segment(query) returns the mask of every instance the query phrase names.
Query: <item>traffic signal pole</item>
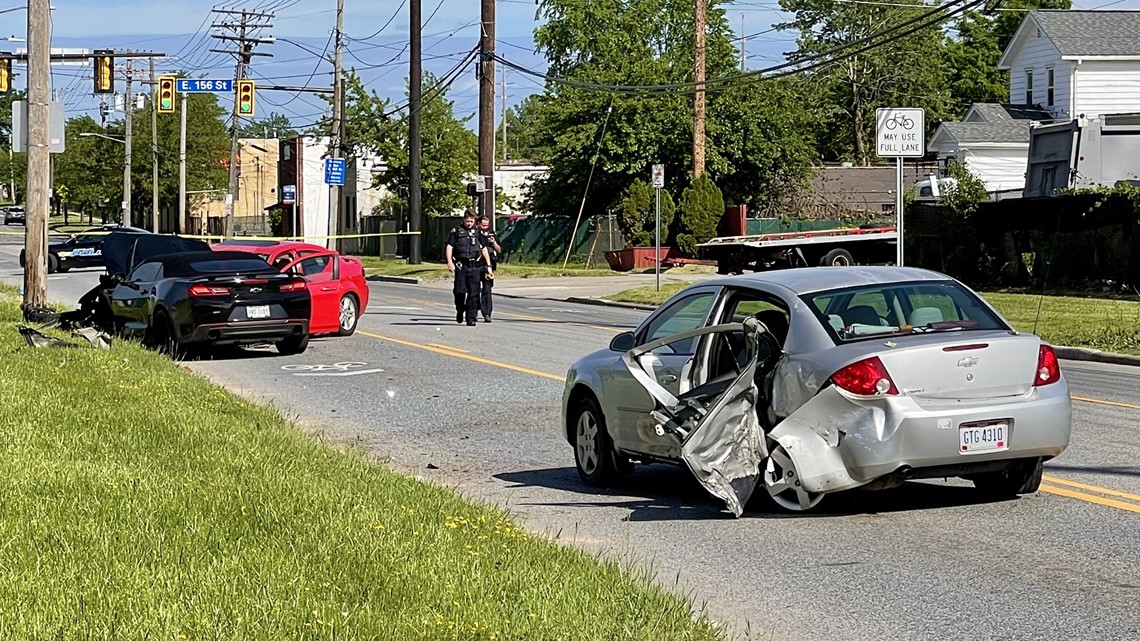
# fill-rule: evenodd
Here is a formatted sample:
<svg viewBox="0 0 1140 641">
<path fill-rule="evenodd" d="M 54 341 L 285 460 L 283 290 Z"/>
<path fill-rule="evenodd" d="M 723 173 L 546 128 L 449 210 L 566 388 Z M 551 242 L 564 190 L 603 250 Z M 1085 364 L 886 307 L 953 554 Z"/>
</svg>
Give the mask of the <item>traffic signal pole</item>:
<svg viewBox="0 0 1140 641">
<path fill-rule="evenodd" d="M 183 92 L 181 103 L 180 147 L 179 158 L 179 231 L 183 234 L 190 234 L 188 212 L 187 213 L 186 153 L 188 94 Z"/>
<path fill-rule="evenodd" d="M 124 109 L 125 113 L 125 130 L 124 183 L 122 225 L 127 226 L 132 226 L 132 204 L 131 199 L 132 177 L 132 145 L 133 113 L 134 109 L 132 97 L 133 69 L 133 61 L 128 59 L 126 70 L 126 84 Z"/>
<path fill-rule="evenodd" d="M 157 128 L 157 111 L 158 107 L 156 97 L 157 88 L 154 59 L 150 58 L 149 62 L 151 89 L 152 149 L 152 231 L 158 234 L 160 229 L 159 220 L 159 162 Z"/>
</svg>

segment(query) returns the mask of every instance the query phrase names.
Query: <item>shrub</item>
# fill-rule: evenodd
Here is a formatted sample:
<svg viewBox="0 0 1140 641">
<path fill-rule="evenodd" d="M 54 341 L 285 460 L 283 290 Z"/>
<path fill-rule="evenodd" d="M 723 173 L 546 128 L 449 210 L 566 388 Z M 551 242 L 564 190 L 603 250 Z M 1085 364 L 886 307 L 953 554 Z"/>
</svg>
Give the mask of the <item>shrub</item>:
<svg viewBox="0 0 1140 641">
<path fill-rule="evenodd" d="M 695 179 L 692 185 L 683 192 L 679 206 L 680 213 L 676 241 L 677 247 L 686 254 L 694 255 L 697 245 L 715 237 L 718 224 L 724 215 L 725 207 L 722 192 L 706 174 Z"/>
</svg>

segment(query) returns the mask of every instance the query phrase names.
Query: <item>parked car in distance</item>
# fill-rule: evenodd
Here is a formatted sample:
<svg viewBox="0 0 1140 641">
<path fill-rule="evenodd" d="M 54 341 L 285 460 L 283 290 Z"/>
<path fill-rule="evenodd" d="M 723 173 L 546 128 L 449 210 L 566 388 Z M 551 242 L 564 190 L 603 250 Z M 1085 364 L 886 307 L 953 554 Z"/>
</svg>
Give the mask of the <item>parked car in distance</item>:
<svg viewBox="0 0 1140 641">
<path fill-rule="evenodd" d="M 89 228 L 62 241 L 48 244 L 48 273 L 63 273 L 75 268 L 105 267 L 102 248 L 103 242 L 111 232 L 135 234 L 152 234 L 149 230 L 116 224 L 107 224 Z M 21 267 L 25 265 L 25 253 L 22 249 L 18 260 Z"/>
<path fill-rule="evenodd" d="M 26 220 L 26 211 L 24 207 L 20 206 L 10 206 L 5 208 L 4 215 L 4 225 L 10 225 L 14 223 L 25 224 Z"/>
<path fill-rule="evenodd" d="M 272 343 L 282 355 L 302 354 L 308 347 L 311 303 L 308 287 L 304 280 L 278 271 L 262 259 L 244 252 L 222 252 L 210 250 L 167 254 L 146 258 L 124 279 L 116 284 L 110 294 L 110 308 L 117 332 L 123 335 L 141 337 L 144 342 L 180 354 L 190 349 L 215 346 Z"/>
<path fill-rule="evenodd" d="M 240 251 L 255 254 L 282 271 L 304 278 L 308 284 L 312 301 L 312 314 L 309 331 L 314 335 L 332 334 L 348 337 L 355 332 L 361 315 L 367 309 L 370 294 L 361 260 L 355 257 L 343 256 L 339 252 L 309 243 L 285 241 L 244 240 L 237 238 L 211 245 L 212 249 L 219 251 Z"/>
<path fill-rule="evenodd" d="M 720 278 L 687 287 L 664 303 L 633 331 L 616 335 L 608 348 L 585 356 L 569 368 L 563 399 L 561 436 L 573 446 L 578 474 L 588 486 L 605 486 L 632 469 L 632 461 L 682 463 L 738 516 L 754 490 L 789 511 L 811 510 L 829 493 L 855 488 L 884 489 L 915 479 L 959 477 L 972 481 L 980 494 L 998 499 L 1037 491 L 1045 462 L 1060 455 L 1070 443 L 1072 401 L 1054 349 L 1033 334 L 1019 332 L 979 295 L 951 277 L 923 269 L 867 266 L 799 268 Z"/>
</svg>

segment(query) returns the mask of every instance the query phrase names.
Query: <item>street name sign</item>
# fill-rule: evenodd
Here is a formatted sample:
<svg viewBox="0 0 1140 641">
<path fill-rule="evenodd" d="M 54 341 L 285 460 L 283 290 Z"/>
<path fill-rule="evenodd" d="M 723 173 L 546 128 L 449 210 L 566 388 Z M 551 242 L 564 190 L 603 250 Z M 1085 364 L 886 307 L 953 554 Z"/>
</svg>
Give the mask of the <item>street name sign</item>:
<svg viewBox="0 0 1140 641">
<path fill-rule="evenodd" d="M 177 91 L 180 93 L 233 93 L 233 79 L 177 79 Z"/>
</svg>

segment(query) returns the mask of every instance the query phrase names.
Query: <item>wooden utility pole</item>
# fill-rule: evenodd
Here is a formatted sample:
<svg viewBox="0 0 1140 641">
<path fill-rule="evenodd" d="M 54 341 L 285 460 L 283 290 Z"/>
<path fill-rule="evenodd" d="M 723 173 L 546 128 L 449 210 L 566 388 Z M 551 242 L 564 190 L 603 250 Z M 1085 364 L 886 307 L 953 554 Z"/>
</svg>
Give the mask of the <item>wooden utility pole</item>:
<svg viewBox="0 0 1140 641">
<path fill-rule="evenodd" d="M 502 69 L 501 102 L 502 124 L 503 131 L 502 140 L 503 147 L 502 158 L 504 163 L 508 160 L 507 130 L 508 125 L 507 120 L 507 69 L 504 65 Z"/>
<path fill-rule="evenodd" d="M 186 173 L 186 160 L 187 154 L 186 149 L 187 127 L 188 93 L 183 93 L 181 104 L 180 140 L 179 163 L 179 233 L 190 234 L 188 211 Z"/>
<path fill-rule="evenodd" d="M 45 250 L 50 202 L 50 92 L 51 77 L 50 16 L 49 0 L 28 0 L 27 33 L 28 47 L 27 164 L 24 285 L 22 308 L 25 319 L 38 310 L 45 309 L 47 305 L 46 282 L 46 259 Z"/>
<path fill-rule="evenodd" d="M 494 148 L 495 144 L 495 74 L 494 69 L 495 39 L 495 0 L 481 0 L 481 27 L 479 74 L 480 87 L 479 104 L 479 152 L 478 156 L 479 174 L 487 177 L 486 189 L 479 200 L 479 213 L 490 218 L 493 228 L 495 228 L 495 214 L 494 183 L 493 176 L 495 160 Z"/>
<path fill-rule="evenodd" d="M 332 158 L 343 158 L 344 134 L 345 130 L 344 119 L 344 91 L 342 73 L 344 0 L 338 0 L 337 5 L 334 59 L 333 127 Z M 339 235 L 341 216 L 340 210 L 343 205 L 343 186 L 337 185 L 328 185 L 331 191 L 328 236 Z M 327 244 L 330 249 L 335 247 L 337 240 L 330 238 Z"/>
<path fill-rule="evenodd" d="M 694 78 L 695 84 L 694 111 L 693 154 L 693 179 L 703 175 L 705 169 L 705 85 L 705 62 L 706 0 L 696 0 L 695 15 L 695 73 Z"/>
<path fill-rule="evenodd" d="M 421 175 L 422 147 L 421 116 L 422 88 L 422 41 L 421 0 L 410 0 L 410 44 L 409 103 L 409 186 L 408 184 L 409 231 L 418 232 L 422 231 L 422 190 Z M 422 242 L 420 233 L 410 236 L 408 264 L 419 264 L 422 260 Z"/>
<path fill-rule="evenodd" d="M 127 226 L 132 226 L 132 200 L 131 196 L 132 180 L 132 145 L 133 113 L 134 109 L 132 92 L 133 76 L 133 60 L 128 59 L 126 70 L 126 83 L 124 109 L 125 113 L 125 151 L 123 208 L 122 225 Z"/>
<path fill-rule="evenodd" d="M 158 123 L 157 116 L 157 102 L 156 98 L 157 86 L 154 59 L 150 57 L 149 64 L 151 87 L 151 106 L 152 140 L 152 230 L 155 234 L 160 232 L 159 195 L 159 161 L 157 127 Z"/>
</svg>

